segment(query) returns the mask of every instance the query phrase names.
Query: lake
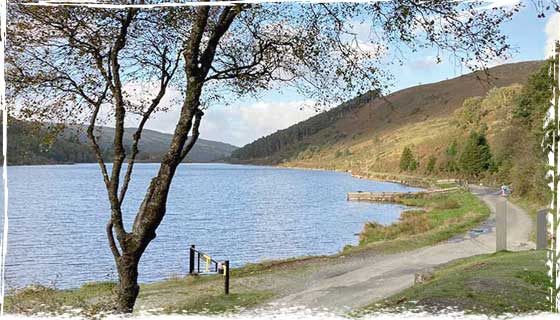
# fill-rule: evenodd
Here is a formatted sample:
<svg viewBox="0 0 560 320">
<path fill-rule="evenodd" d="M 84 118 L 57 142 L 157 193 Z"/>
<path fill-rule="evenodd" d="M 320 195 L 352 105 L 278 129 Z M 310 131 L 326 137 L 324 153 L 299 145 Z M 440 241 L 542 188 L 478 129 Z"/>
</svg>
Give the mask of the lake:
<svg viewBox="0 0 560 320">
<path fill-rule="evenodd" d="M 182 164 L 177 171 L 170 193 L 166 216 L 157 232 L 157 237 L 148 247 L 140 263 L 140 282 L 149 282 L 186 274 L 188 269 L 188 248 L 192 243 L 218 260 L 230 259 L 232 266 L 240 266 L 250 262 L 298 256 L 332 254 L 338 252 L 347 244 L 358 244 L 357 235 L 365 222 L 373 220 L 385 224 L 396 221 L 404 207 L 397 205 L 346 201 L 346 191 L 413 191 L 418 189 L 392 183 L 376 182 L 354 178 L 345 173 L 225 164 Z M 64 288 L 77 287 L 85 282 L 116 280 L 116 274 L 113 259 L 107 244 L 105 228 L 109 215 L 109 207 L 100 171 L 96 164 L 74 165 L 20 166 L 9 167 L 9 236 L 6 269 L 6 284 L 12 288 L 37 283 Z M 137 164 L 124 205 L 125 225 L 130 226 L 150 179 L 157 172 L 158 164 Z"/>
</svg>

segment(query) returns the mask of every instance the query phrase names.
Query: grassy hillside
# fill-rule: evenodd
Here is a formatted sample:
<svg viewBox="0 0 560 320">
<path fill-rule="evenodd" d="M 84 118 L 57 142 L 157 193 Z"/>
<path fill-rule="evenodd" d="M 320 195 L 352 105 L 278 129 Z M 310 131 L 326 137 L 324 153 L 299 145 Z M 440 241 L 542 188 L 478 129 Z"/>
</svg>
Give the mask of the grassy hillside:
<svg viewBox="0 0 560 320">
<path fill-rule="evenodd" d="M 49 128 L 47 125 L 18 120 L 10 118 L 8 126 L 8 162 L 13 165 L 34 164 L 81 163 L 96 162 L 83 127 L 71 127 L 64 129 L 59 135 L 57 128 Z M 138 161 L 149 162 L 158 162 L 169 145 L 172 135 L 145 129 L 139 146 L 140 152 L 137 157 Z M 218 160 L 228 157 L 237 147 L 224 143 L 201 139 L 199 139 L 187 157 L 187 161 L 194 162 L 209 162 Z M 109 162 L 112 158 L 112 142 L 114 135 L 114 128 L 101 127 L 96 130 L 99 143 L 104 153 L 104 159 Z M 135 130 L 134 128 L 125 128 L 125 148 L 130 148 L 132 141 L 132 136 Z"/>
<path fill-rule="evenodd" d="M 533 61 L 497 66 L 489 70 L 490 78 L 482 72 L 473 73 L 445 81 L 408 88 L 381 98 L 376 98 L 376 93 L 372 92 L 312 118 L 258 140 L 233 152 L 232 157 L 233 161 L 342 170 L 349 170 L 356 173 L 385 172 L 398 172 L 401 153 L 405 146 L 414 145 L 414 152 L 420 162 L 427 162 L 430 154 L 444 150 L 456 135 L 457 127 L 453 123 L 455 111 L 463 106 L 465 99 L 478 96 L 485 96 L 492 88 L 524 84 L 530 74 L 537 70 L 543 61 Z"/>
</svg>

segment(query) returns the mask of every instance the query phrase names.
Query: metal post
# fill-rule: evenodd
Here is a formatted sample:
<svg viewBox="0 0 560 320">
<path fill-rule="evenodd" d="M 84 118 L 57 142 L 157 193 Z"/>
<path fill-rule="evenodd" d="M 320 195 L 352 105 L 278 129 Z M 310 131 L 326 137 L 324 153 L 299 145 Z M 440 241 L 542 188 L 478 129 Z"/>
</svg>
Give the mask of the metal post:
<svg viewBox="0 0 560 320">
<path fill-rule="evenodd" d="M 496 251 L 507 250 L 507 211 L 506 206 L 507 200 L 504 199 L 503 201 L 498 201 L 496 205 Z"/>
<path fill-rule="evenodd" d="M 200 253 L 198 253 L 197 256 L 197 273 L 200 273 Z"/>
<path fill-rule="evenodd" d="M 229 260 L 227 260 L 224 262 L 225 266 L 225 293 L 226 295 L 229 294 L 229 289 L 230 271 L 230 267 Z"/>
<path fill-rule="evenodd" d="M 189 252 L 189 274 L 193 274 L 194 272 L 195 247 L 195 245 L 191 245 Z"/>
<path fill-rule="evenodd" d="M 542 209 L 537 212 L 537 242 L 536 246 L 537 250 L 546 249 L 547 249 L 548 245 L 547 234 L 547 217 L 548 209 Z"/>
</svg>

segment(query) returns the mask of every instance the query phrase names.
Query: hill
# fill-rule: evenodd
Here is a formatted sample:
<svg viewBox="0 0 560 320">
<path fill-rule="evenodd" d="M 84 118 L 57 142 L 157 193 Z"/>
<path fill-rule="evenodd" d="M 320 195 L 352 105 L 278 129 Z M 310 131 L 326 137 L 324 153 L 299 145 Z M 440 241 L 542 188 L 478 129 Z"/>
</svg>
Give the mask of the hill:
<svg viewBox="0 0 560 320">
<path fill-rule="evenodd" d="M 84 127 L 74 126 L 66 128 L 59 134 L 52 133 L 45 125 L 10 118 L 8 129 L 8 162 L 13 165 L 34 164 L 79 163 L 86 163 L 97 162 L 88 142 Z M 139 146 L 140 151 L 137 157 L 138 161 L 145 162 L 156 162 L 160 161 L 170 142 L 172 135 L 151 130 L 144 130 Z M 202 139 L 199 139 L 187 157 L 188 162 L 208 162 L 217 161 L 228 157 L 237 147 L 225 143 Z M 103 151 L 105 160 L 108 161 L 112 159 L 112 142 L 114 135 L 114 128 L 106 127 L 97 127 L 96 133 L 100 147 Z M 132 138 L 135 128 L 125 128 L 125 148 L 129 149 L 132 143 Z"/>
<path fill-rule="evenodd" d="M 139 145 L 140 152 L 138 155 L 138 160 L 142 161 L 159 162 L 163 154 L 167 149 L 171 141 L 172 135 L 152 130 L 144 129 Z M 199 138 L 187 158 L 189 162 L 210 162 L 220 160 L 229 157 L 237 147 L 226 143 L 202 139 Z M 102 149 L 109 150 L 112 146 L 113 139 L 115 131 L 114 128 L 106 127 L 98 127 L 95 131 L 99 144 Z M 74 127 L 66 130 L 64 136 L 68 138 L 75 136 L 83 143 L 88 142 L 85 132 L 85 128 L 78 128 Z M 137 128 L 125 128 L 125 138 L 124 142 L 125 148 L 129 149 L 132 144 L 132 136 Z"/>
<path fill-rule="evenodd" d="M 460 109 L 467 98 L 484 96 L 493 88 L 524 84 L 530 75 L 542 65 L 542 61 L 525 62 L 501 65 L 488 70 L 488 76 L 482 71 L 472 73 L 448 80 L 409 88 L 381 97 L 375 92 L 371 92 L 288 128 L 257 140 L 233 152 L 231 162 L 268 164 L 341 170 L 348 170 L 354 172 L 399 172 L 399 159 L 404 146 L 412 145 L 419 162 L 427 162 L 429 155 L 443 151 L 448 145 L 456 127 L 453 123 L 456 110 Z"/>
</svg>

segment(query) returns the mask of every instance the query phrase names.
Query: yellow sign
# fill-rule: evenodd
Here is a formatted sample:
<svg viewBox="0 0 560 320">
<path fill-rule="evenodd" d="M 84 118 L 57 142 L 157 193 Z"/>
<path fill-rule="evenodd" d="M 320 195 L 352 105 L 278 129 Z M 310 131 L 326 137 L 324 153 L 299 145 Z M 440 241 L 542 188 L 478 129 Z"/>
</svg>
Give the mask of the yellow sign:
<svg viewBox="0 0 560 320">
<path fill-rule="evenodd" d="M 204 255 L 205 260 L 206 258 L 205 268 L 205 272 L 207 273 L 209 272 L 209 268 L 211 263 L 211 257 L 207 255 Z"/>
</svg>

